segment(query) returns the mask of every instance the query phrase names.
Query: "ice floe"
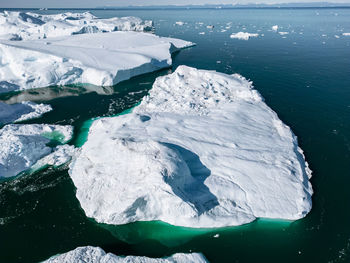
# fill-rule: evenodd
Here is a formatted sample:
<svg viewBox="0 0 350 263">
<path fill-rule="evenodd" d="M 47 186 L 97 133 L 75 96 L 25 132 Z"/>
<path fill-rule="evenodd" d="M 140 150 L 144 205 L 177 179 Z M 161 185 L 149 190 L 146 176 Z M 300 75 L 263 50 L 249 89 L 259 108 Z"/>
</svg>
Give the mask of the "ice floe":
<svg viewBox="0 0 350 263">
<path fill-rule="evenodd" d="M 65 153 L 70 153 L 73 152 L 65 147 L 59 146 L 49 145 L 50 142 L 61 143 L 61 144 L 65 143 L 71 139 L 73 132 L 73 128 L 70 126 L 48 125 L 44 124 L 32 124 L 24 125 L 18 124 L 9 124 L 0 129 L 0 177 L 9 177 L 18 175 L 20 173 L 29 169 L 37 162 L 46 156 L 58 151 L 55 157 L 54 164 L 58 165 L 62 164 L 64 158 L 68 158 L 61 156 Z M 54 158 L 53 154 L 51 157 Z"/>
<path fill-rule="evenodd" d="M 106 19 L 100 19 L 88 12 L 82 13 L 64 13 L 52 15 L 47 15 L 32 13 L 4 11 L 0 13 L 0 39 L 15 40 L 41 39 L 78 34 L 119 31 L 150 31 L 153 27 L 152 21 L 144 21 L 136 17 L 117 17 Z"/>
<path fill-rule="evenodd" d="M 278 31 L 279 26 L 278 25 L 274 25 L 273 27 L 272 25 L 272 30 L 274 31 Z"/>
<path fill-rule="evenodd" d="M 282 31 L 278 32 L 278 33 L 283 36 L 289 34 L 289 32 L 285 32 Z"/>
<path fill-rule="evenodd" d="M 176 25 L 183 26 L 185 23 L 181 21 L 179 21 L 175 22 Z"/>
<path fill-rule="evenodd" d="M 12 104 L 8 104 L 1 102 L 0 103 L 0 125 L 1 125 L 12 122 L 17 122 L 26 120 L 40 117 L 43 114 L 52 110 L 52 108 L 50 105 L 42 104 L 38 104 L 31 102 L 26 101 L 24 102 Z"/>
<path fill-rule="evenodd" d="M 87 262 L 96 263 L 126 263 L 130 262 L 139 263 L 204 263 L 208 262 L 202 254 L 196 253 L 178 253 L 166 258 L 152 258 L 140 256 L 117 256 L 111 253 L 107 253 L 99 247 L 85 246 L 87 247 L 79 247 L 73 250 L 66 253 L 54 256 L 47 260 L 42 263 L 83 263 Z"/>
<path fill-rule="evenodd" d="M 343 36 L 350 36 L 350 33 L 342 33 Z"/>
<path fill-rule="evenodd" d="M 230 38 L 235 39 L 245 40 L 249 40 L 249 38 L 253 37 L 257 37 L 260 35 L 256 33 L 239 32 L 237 33 L 232 33 L 230 36 Z"/>
<path fill-rule="evenodd" d="M 304 217 L 311 209 L 312 186 L 309 182 L 311 172 L 297 143 L 297 139 L 292 132 L 265 103 L 259 93 L 253 89 L 251 83 L 238 74 L 231 75 L 181 66 L 172 74 L 157 78 L 149 95 L 129 114 L 111 118 L 104 118 L 94 121 L 89 132 L 88 139 L 70 165 L 69 173 L 77 189 L 76 195 L 87 216 L 93 218 L 98 222 L 110 224 L 124 224 L 137 221 L 148 221 L 159 220 L 175 225 L 197 228 L 206 227 L 218 227 L 239 225 L 250 222 L 259 217 L 292 220 Z"/>
<path fill-rule="evenodd" d="M 111 86 L 119 82 L 140 74 L 146 73 L 170 66 L 172 62 L 171 53 L 182 48 L 193 45 L 193 43 L 177 39 L 161 37 L 148 33 L 117 31 L 119 32 L 74 35 L 48 39 L 19 41 L 12 41 L 0 40 L 0 55 L 1 59 L 0 66 L 0 93 L 14 90 L 18 90 L 76 83 L 87 83 L 99 86 Z"/>
</svg>

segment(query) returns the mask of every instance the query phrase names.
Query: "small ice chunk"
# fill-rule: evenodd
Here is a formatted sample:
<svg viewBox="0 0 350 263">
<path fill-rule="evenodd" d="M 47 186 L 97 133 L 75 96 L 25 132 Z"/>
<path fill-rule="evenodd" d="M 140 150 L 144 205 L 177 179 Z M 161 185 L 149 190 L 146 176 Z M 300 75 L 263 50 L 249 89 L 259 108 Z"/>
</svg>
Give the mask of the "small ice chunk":
<svg viewBox="0 0 350 263">
<path fill-rule="evenodd" d="M 289 32 L 285 32 L 282 31 L 278 32 L 278 33 L 283 36 L 289 34 Z"/>
<path fill-rule="evenodd" d="M 272 25 L 272 30 L 274 31 L 278 31 L 279 26 L 278 25 L 274 25 L 273 27 Z"/>
<path fill-rule="evenodd" d="M 245 40 L 249 40 L 249 38 L 253 37 L 257 37 L 260 35 L 256 33 L 239 32 L 238 33 L 234 33 L 230 35 L 230 38 L 235 39 Z"/>
<path fill-rule="evenodd" d="M 183 26 L 185 23 L 181 21 L 179 21 L 175 22 L 176 25 Z"/>
<path fill-rule="evenodd" d="M 343 36 L 350 36 L 350 33 L 342 33 Z"/>
</svg>

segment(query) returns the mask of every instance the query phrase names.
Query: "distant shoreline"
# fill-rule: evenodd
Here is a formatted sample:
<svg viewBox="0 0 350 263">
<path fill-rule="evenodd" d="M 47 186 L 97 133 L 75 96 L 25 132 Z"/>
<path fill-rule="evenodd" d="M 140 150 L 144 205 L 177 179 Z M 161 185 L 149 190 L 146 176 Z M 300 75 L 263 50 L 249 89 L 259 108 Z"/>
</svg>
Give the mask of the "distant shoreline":
<svg viewBox="0 0 350 263">
<path fill-rule="evenodd" d="M 167 6 L 163 7 L 148 7 L 144 6 L 140 7 L 118 7 L 102 8 L 104 7 L 98 8 L 73 8 L 67 7 L 63 8 L 44 8 L 46 9 L 36 7 L 30 8 L 14 8 L 0 7 L 0 10 L 9 10 L 13 11 L 20 10 L 36 10 L 40 11 L 57 10 L 111 10 L 264 10 L 268 9 L 272 10 L 276 9 L 277 10 L 285 10 L 316 9 L 350 9 L 350 5 L 345 6 L 328 6 L 296 7 L 284 7 L 286 6 L 278 7 L 274 7 L 276 6 L 270 7 L 228 7 L 204 7 L 200 6 L 196 7 L 181 6 L 171 7 Z"/>
</svg>

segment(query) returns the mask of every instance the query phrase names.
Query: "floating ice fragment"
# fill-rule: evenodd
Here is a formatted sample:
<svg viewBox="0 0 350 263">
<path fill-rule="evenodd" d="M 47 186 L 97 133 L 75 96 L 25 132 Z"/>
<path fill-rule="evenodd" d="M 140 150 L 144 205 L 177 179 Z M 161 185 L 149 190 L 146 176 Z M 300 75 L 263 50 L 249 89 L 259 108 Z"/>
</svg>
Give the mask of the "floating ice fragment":
<svg viewBox="0 0 350 263">
<path fill-rule="evenodd" d="M 278 27 L 279 29 L 278 25 L 274 25 L 273 27 L 272 25 L 272 30 L 274 31 L 278 31 Z"/>
<path fill-rule="evenodd" d="M 237 33 L 232 33 L 230 36 L 230 38 L 235 39 L 245 40 L 249 40 L 249 38 L 253 37 L 257 37 L 260 35 L 256 33 L 239 32 Z"/>
</svg>

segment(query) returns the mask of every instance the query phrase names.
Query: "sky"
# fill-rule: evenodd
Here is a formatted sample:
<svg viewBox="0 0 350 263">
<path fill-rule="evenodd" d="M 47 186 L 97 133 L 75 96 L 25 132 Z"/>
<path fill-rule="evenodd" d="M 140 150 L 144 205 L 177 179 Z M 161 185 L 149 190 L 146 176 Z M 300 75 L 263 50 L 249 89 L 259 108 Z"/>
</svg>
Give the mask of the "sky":
<svg viewBox="0 0 350 263">
<path fill-rule="evenodd" d="M 0 8 L 20 8 L 43 7 L 61 8 L 65 7 L 78 8 L 89 8 L 105 6 L 126 6 L 135 5 L 139 6 L 154 5 L 187 5 L 192 4 L 196 5 L 207 4 L 252 4 L 250 3 L 263 4 L 289 3 L 291 2 L 295 3 L 312 2 L 320 2 L 323 0 L 0 0 Z M 327 0 L 324 2 L 337 3 L 349 3 L 350 0 Z"/>
</svg>

